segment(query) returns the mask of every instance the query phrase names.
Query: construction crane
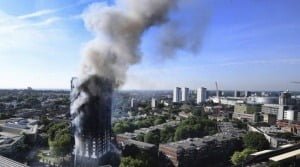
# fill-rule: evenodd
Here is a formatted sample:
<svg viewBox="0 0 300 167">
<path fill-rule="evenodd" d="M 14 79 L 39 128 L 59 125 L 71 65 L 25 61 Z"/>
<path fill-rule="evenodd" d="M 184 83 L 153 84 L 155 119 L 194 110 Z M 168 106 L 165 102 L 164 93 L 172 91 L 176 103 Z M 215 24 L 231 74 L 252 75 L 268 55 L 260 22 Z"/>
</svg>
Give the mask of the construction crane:
<svg viewBox="0 0 300 167">
<path fill-rule="evenodd" d="M 217 112 L 220 113 L 222 108 L 220 95 L 217 81 L 215 82 L 216 88 L 216 92 L 217 90 L 216 94 L 218 102 L 218 106 L 216 106 Z"/>
<path fill-rule="evenodd" d="M 221 99 L 220 98 L 218 85 L 217 81 L 215 82 L 216 88 L 216 94 L 219 106 L 220 104 L 221 106 Z"/>
</svg>

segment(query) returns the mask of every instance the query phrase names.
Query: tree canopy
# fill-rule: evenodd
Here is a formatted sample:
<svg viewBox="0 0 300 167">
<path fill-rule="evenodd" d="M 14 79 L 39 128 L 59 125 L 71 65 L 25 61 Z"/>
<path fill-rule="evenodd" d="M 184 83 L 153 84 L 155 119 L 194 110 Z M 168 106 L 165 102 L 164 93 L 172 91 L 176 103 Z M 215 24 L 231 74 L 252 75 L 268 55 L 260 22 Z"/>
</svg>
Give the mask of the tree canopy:
<svg viewBox="0 0 300 167">
<path fill-rule="evenodd" d="M 247 148 L 242 151 L 241 152 L 237 151 L 235 152 L 231 158 L 231 162 L 235 165 L 241 164 L 242 162 L 246 160 L 249 155 L 255 152 L 257 152 L 257 150 L 251 148 Z"/>
<path fill-rule="evenodd" d="M 72 148 L 73 142 L 71 135 L 71 134 L 68 123 L 64 122 L 56 124 L 54 124 L 49 128 L 48 133 L 48 143 L 52 151 L 55 155 L 60 156 L 70 153 L 70 152 Z"/>
<path fill-rule="evenodd" d="M 174 140 L 175 128 L 168 126 L 164 127 L 160 132 L 160 142 L 163 143 L 172 142 Z"/>
<path fill-rule="evenodd" d="M 158 145 L 160 142 L 160 131 L 158 130 L 154 130 L 156 131 L 151 131 L 146 134 L 145 134 L 144 138 L 144 142 L 153 144 Z"/>
<path fill-rule="evenodd" d="M 176 129 L 174 139 L 175 140 L 177 141 L 182 140 L 187 138 L 202 137 L 206 135 L 210 135 L 216 133 L 217 131 L 216 126 L 216 122 L 205 118 L 197 117 L 191 117 L 187 119 L 183 121 L 182 121 Z"/>
<path fill-rule="evenodd" d="M 120 167 L 143 167 L 145 166 L 143 161 L 142 160 L 130 157 L 123 157 L 121 160 L 121 162 Z"/>
<path fill-rule="evenodd" d="M 136 124 L 135 126 L 132 122 L 128 121 L 120 121 L 116 123 L 115 123 L 113 127 L 113 131 L 118 134 L 120 133 L 129 132 L 133 132 L 136 128 Z"/>
<path fill-rule="evenodd" d="M 164 118 L 160 117 L 156 119 L 155 118 L 154 125 L 157 125 L 165 123 L 166 121 Z"/>
<path fill-rule="evenodd" d="M 258 150 L 258 151 L 263 150 L 269 148 L 269 144 L 265 137 L 264 136 L 264 135 L 257 132 L 248 132 L 243 138 L 243 140 L 245 147 L 250 148 L 252 148 Z"/>
</svg>

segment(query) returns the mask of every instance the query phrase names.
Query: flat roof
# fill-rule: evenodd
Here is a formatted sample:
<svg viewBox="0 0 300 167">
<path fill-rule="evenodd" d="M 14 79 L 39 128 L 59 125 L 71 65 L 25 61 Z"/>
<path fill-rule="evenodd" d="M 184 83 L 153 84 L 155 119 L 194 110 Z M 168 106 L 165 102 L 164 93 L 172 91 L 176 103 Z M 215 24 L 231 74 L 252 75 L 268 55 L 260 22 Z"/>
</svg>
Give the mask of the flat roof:
<svg viewBox="0 0 300 167">
<path fill-rule="evenodd" d="M 0 166 L 3 167 L 1 166 L 6 167 L 30 167 L 26 165 L 13 160 L 2 156 L 0 156 Z"/>
<path fill-rule="evenodd" d="M 287 144 L 285 145 L 279 146 L 279 148 L 285 148 L 290 147 L 295 145 L 293 144 Z"/>
<path fill-rule="evenodd" d="M 289 158 L 294 157 L 298 155 L 300 155 L 300 149 L 298 149 L 287 153 L 281 154 L 280 155 L 269 158 L 269 160 L 275 161 L 276 162 L 284 160 Z"/>
<path fill-rule="evenodd" d="M 263 104 L 263 106 L 272 107 L 279 107 L 281 105 L 277 104 Z"/>
<path fill-rule="evenodd" d="M 21 135 L 19 134 L 18 134 L 7 132 L 0 131 L 0 136 L 4 136 L 13 138 L 14 137 L 18 137 Z"/>
<path fill-rule="evenodd" d="M 137 147 L 141 147 L 145 149 L 147 149 L 148 147 L 148 149 L 151 148 L 155 147 L 155 145 L 153 144 L 148 143 L 144 142 L 142 142 L 135 140 L 130 139 L 126 141 L 124 141 L 130 144 L 133 144 L 137 146 Z"/>
<path fill-rule="evenodd" d="M 270 152 L 275 151 L 273 150 L 264 150 L 262 151 L 256 152 L 249 155 L 255 156 L 259 155 Z"/>
</svg>

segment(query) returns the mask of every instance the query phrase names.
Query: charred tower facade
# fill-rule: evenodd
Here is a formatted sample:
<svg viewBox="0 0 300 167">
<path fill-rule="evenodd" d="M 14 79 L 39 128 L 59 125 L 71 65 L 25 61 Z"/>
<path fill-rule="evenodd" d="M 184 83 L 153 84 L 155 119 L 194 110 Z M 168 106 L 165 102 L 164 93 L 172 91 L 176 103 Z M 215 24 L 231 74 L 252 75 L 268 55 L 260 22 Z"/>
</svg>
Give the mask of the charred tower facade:
<svg viewBox="0 0 300 167">
<path fill-rule="evenodd" d="M 72 123 L 74 129 L 75 143 L 74 153 L 75 157 L 75 167 L 87 166 L 91 167 L 98 166 L 100 160 L 106 153 L 110 152 L 111 148 L 111 116 L 112 94 L 113 93 L 112 82 L 109 80 L 105 79 L 95 76 L 94 76 L 81 83 L 75 81 L 75 78 L 71 83 L 73 88 L 71 94 L 71 113 L 73 118 Z"/>
</svg>

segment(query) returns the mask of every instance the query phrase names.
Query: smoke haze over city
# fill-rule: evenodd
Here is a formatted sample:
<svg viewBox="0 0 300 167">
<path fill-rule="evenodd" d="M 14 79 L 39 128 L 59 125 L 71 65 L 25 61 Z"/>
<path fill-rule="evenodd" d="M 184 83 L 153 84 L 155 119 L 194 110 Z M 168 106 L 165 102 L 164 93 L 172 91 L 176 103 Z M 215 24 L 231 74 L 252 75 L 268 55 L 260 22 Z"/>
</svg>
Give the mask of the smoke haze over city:
<svg viewBox="0 0 300 167">
<path fill-rule="evenodd" d="M 139 64 L 130 67 L 125 84 L 120 89 L 169 89 L 177 85 L 184 85 L 195 88 L 202 84 L 213 90 L 215 81 L 219 82 L 221 87 L 225 89 L 233 89 L 280 90 L 284 88 L 292 90 L 299 90 L 299 84 L 294 83 L 295 79 L 300 77 L 298 72 L 300 67 L 299 50 L 299 39 L 300 24 L 298 20 L 299 16 L 299 2 L 287 1 L 243 1 L 220 0 L 222 1 L 213 1 L 189 2 L 196 4 L 194 8 L 190 8 L 188 3 L 180 3 L 174 8 L 180 12 L 170 12 L 171 23 L 148 29 L 141 38 L 140 53 L 143 57 L 139 60 Z M 0 44 L 1 88 L 25 88 L 29 86 L 36 88 L 69 88 L 69 76 L 77 75 L 82 58 L 80 54 L 85 43 L 93 39 L 95 34 L 91 34 L 86 28 L 83 19 L 85 11 L 94 3 L 100 3 L 104 6 L 116 5 L 114 1 L 95 1 L 91 0 L 65 1 L 44 1 L 32 0 L 24 4 L 13 1 L 6 1 L 0 2 Z M 172 39 L 165 38 L 165 30 L 176 24 L 178 34 Z M 192 33 L 196 35 L 191 40 L 181 37 L 190 37 Z M 175 52 L 172 47 L 182 48 Z M 199 22 L 191 22 L 192 18 Z M 201 27 L 195 30 L 191 27 Z"/>
<path fill-rule="evenodd" d="M 300 1 L 292 0 L 90 0 L 1 0 L 0 8 L 0 166 L 9 167 L 153 167 L 236 167 L 242 166 L 261 167 L 273 167 L 300 166 L 300 11 Z"/>
</svg>

